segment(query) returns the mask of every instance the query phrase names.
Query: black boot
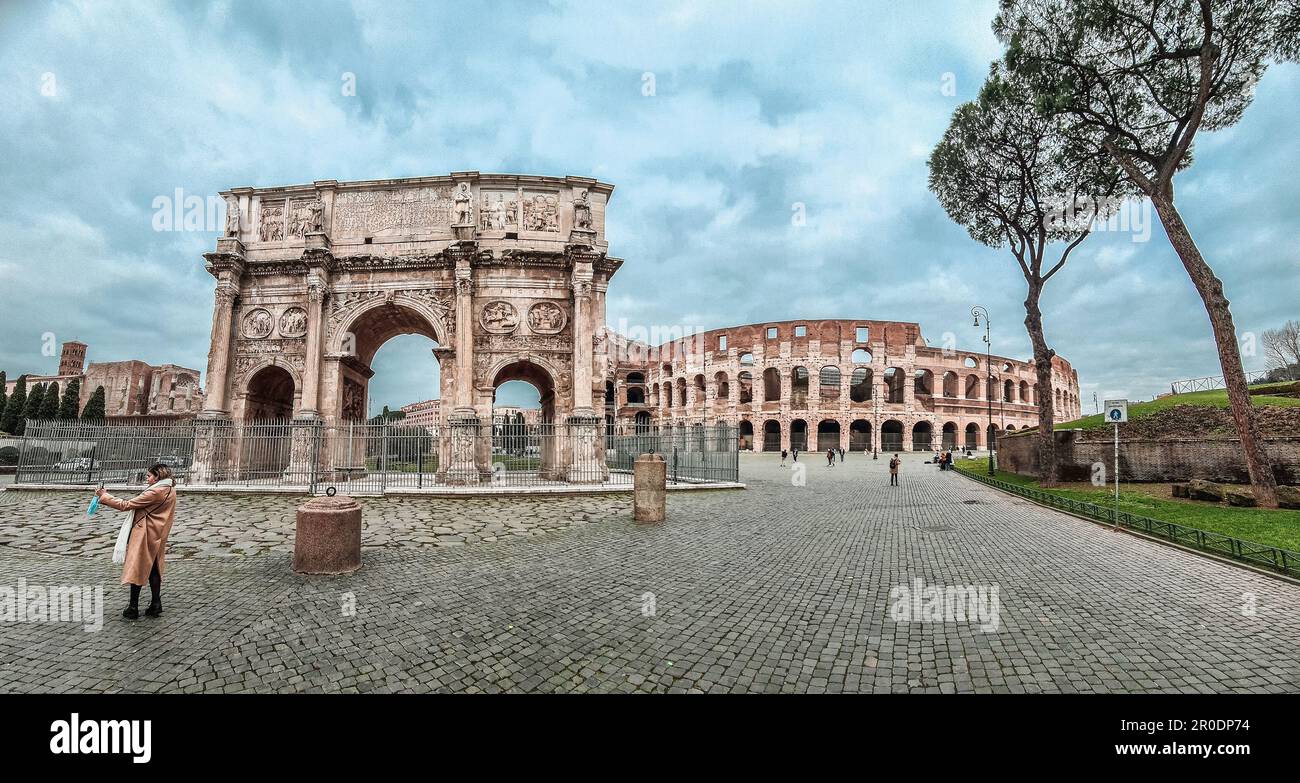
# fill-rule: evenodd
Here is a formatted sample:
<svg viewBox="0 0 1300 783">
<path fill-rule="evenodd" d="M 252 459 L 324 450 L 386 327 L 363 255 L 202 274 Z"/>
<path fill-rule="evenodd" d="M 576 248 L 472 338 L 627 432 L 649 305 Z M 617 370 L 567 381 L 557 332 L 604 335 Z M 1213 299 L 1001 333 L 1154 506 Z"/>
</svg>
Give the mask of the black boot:
<svg viewBox="0 0 1300 783">
<path fill-rule="evenodd" d="M 134 620 L 139 618 L 138 602 L 139 598 L 140 586 L 136 585 L 131 585 L 129 603 L 122 613 L 123 617 L 130 620 Z"/>
<path fill-rule="evenodd" d="M 154 595 L 149 606 L 144 613 L 146 616 L 157 617 L 162 614 L 162 607 L 159 595 Z"/>
</svg>

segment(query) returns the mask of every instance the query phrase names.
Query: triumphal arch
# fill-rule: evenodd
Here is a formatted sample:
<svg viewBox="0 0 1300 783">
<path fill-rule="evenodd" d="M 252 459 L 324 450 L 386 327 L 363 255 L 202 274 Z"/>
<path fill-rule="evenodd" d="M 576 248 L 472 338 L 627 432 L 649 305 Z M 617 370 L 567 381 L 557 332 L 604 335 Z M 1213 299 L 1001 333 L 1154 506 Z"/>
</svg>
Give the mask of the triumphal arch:
<svg viewBox="0 0 1300 783">
<path fill-rule="evenodd" d="M 607 473 L 600 439 L 603 422 L 596 403 L 603 395 L 607 359 L 597 345 L 609 280 L 623 262 L 607 254 L 604 214 L 614 187 L 590 178 L 488 174 L 457 172 L 444 176 L 235 189 L 221 193 L 227 204 L 226 226 L 215 250 L 203 256 L 216 284 L 205 406 L 199 422 L 212 436 L 196 444 L 195 473 L 232 471 L 236 447 L 218 447 L 222 434 L 253 422 L 280 421 L 294 431 L 293 461 L 329 459 L 330 449 L 310 451 L 306 444 L 337 436 L 341 425 L 365 420 L 372 359 L 382 343 L 399 334 L 423 334 L 436 342 L 442 404 L 437 439 L 441 474 L 451 483 L 474 483 L 491 474 L 490 440 L 478 435 L 491 424 L 495 389 L 508 380 L 527 380 L 540 390 L 544 421 L 567 436 L 543 456 L 543 472 L 558 480 L 600 481 Z"/>
</svg>

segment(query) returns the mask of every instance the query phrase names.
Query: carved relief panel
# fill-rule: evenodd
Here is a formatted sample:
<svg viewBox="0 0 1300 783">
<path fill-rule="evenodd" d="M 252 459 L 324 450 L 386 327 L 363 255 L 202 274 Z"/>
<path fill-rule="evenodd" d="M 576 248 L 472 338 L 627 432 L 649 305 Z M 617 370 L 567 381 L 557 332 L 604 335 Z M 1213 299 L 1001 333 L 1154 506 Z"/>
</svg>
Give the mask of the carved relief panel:
<svg viewBox="0 0 1300 783">
<path fill-rule="evenodd" d="M 532 305 L 529 309 L 528 314 L 529 329 L 536 334 L 556 334 L 562 331 L 567 322 L 567 318 L 564 308 L 554 302 L 544 301 Z"/>
<path fill-rule="evenodd" d="M 334 203 L 331 235 L 340 238 L 447 231 L 451 225 L 455 200 L 453 188 L 449 185 L 389 190 L 343 191 L 336 194 Z"/>
<path fill-rule="evenodd" d="M 515 306 L 508 302 L 499 300 L 490 302 L 483 307 L 481 315 L 480 322 L 485 331 L 500 334 L 514 332 L 518 325 L 518 315 Z"/>
</svg>

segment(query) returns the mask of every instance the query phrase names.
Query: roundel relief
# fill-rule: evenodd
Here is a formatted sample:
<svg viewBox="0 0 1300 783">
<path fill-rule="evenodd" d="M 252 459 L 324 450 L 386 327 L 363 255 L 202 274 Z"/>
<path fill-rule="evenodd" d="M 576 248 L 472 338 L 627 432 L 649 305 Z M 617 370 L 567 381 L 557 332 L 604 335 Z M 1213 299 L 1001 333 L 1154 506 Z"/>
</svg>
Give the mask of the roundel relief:
<svg viewBox="0 0 1300 783">
<path fill-rule="evenodd" d="M 280 337 L 300 337 L 305 335 L 307 330 L 307 315 L 305 309 L 298 307 L 290 307 L 281 314 L 278 325 Z"/>
<path fill-rule="evenodd" d="M 513 304 L 503 301 L 494 301 L 485 305 L 482 311 L 480 320 L 483 327 L 486 331 L 494 333 L 511 333 L 518 327 L 518 316 L 517 311 Z"/>
<path fill-rule="evenodd" d="M 540 334 L 554 334 L 559 332 L 564 328 L 567 319 L 564 309 L 552 302 L 540 302 L 533 305 L 528 312 L 528 323 L 531 331 Z"/>
<path fill-rule="evenodd" d="M 272 317 L 269 311 L 259 308 L 248 312 L 243 318 L 243 333 L 245 337 L 255 339 L 264 338 L 270 335 L 273 327 Z"/>
</svg>

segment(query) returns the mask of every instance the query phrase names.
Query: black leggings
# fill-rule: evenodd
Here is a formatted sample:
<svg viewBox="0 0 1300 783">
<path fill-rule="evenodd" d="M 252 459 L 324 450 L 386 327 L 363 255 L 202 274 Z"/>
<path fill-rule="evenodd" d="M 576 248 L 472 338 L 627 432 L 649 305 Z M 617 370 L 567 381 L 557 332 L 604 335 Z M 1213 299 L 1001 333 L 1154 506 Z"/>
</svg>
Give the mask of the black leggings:
<svg viewBox="0 0 1300 783">
<path fill-rule="evenodd" d="M 160 596 L 161 576 L 158 570 L 157 560 L 154 560 L 149 578 L 149 584 L 151 591 L 153 601 L 158 601 Z M 130 604 L 137 605 L 142 585 L 130 585 Z"/>
</svg>

